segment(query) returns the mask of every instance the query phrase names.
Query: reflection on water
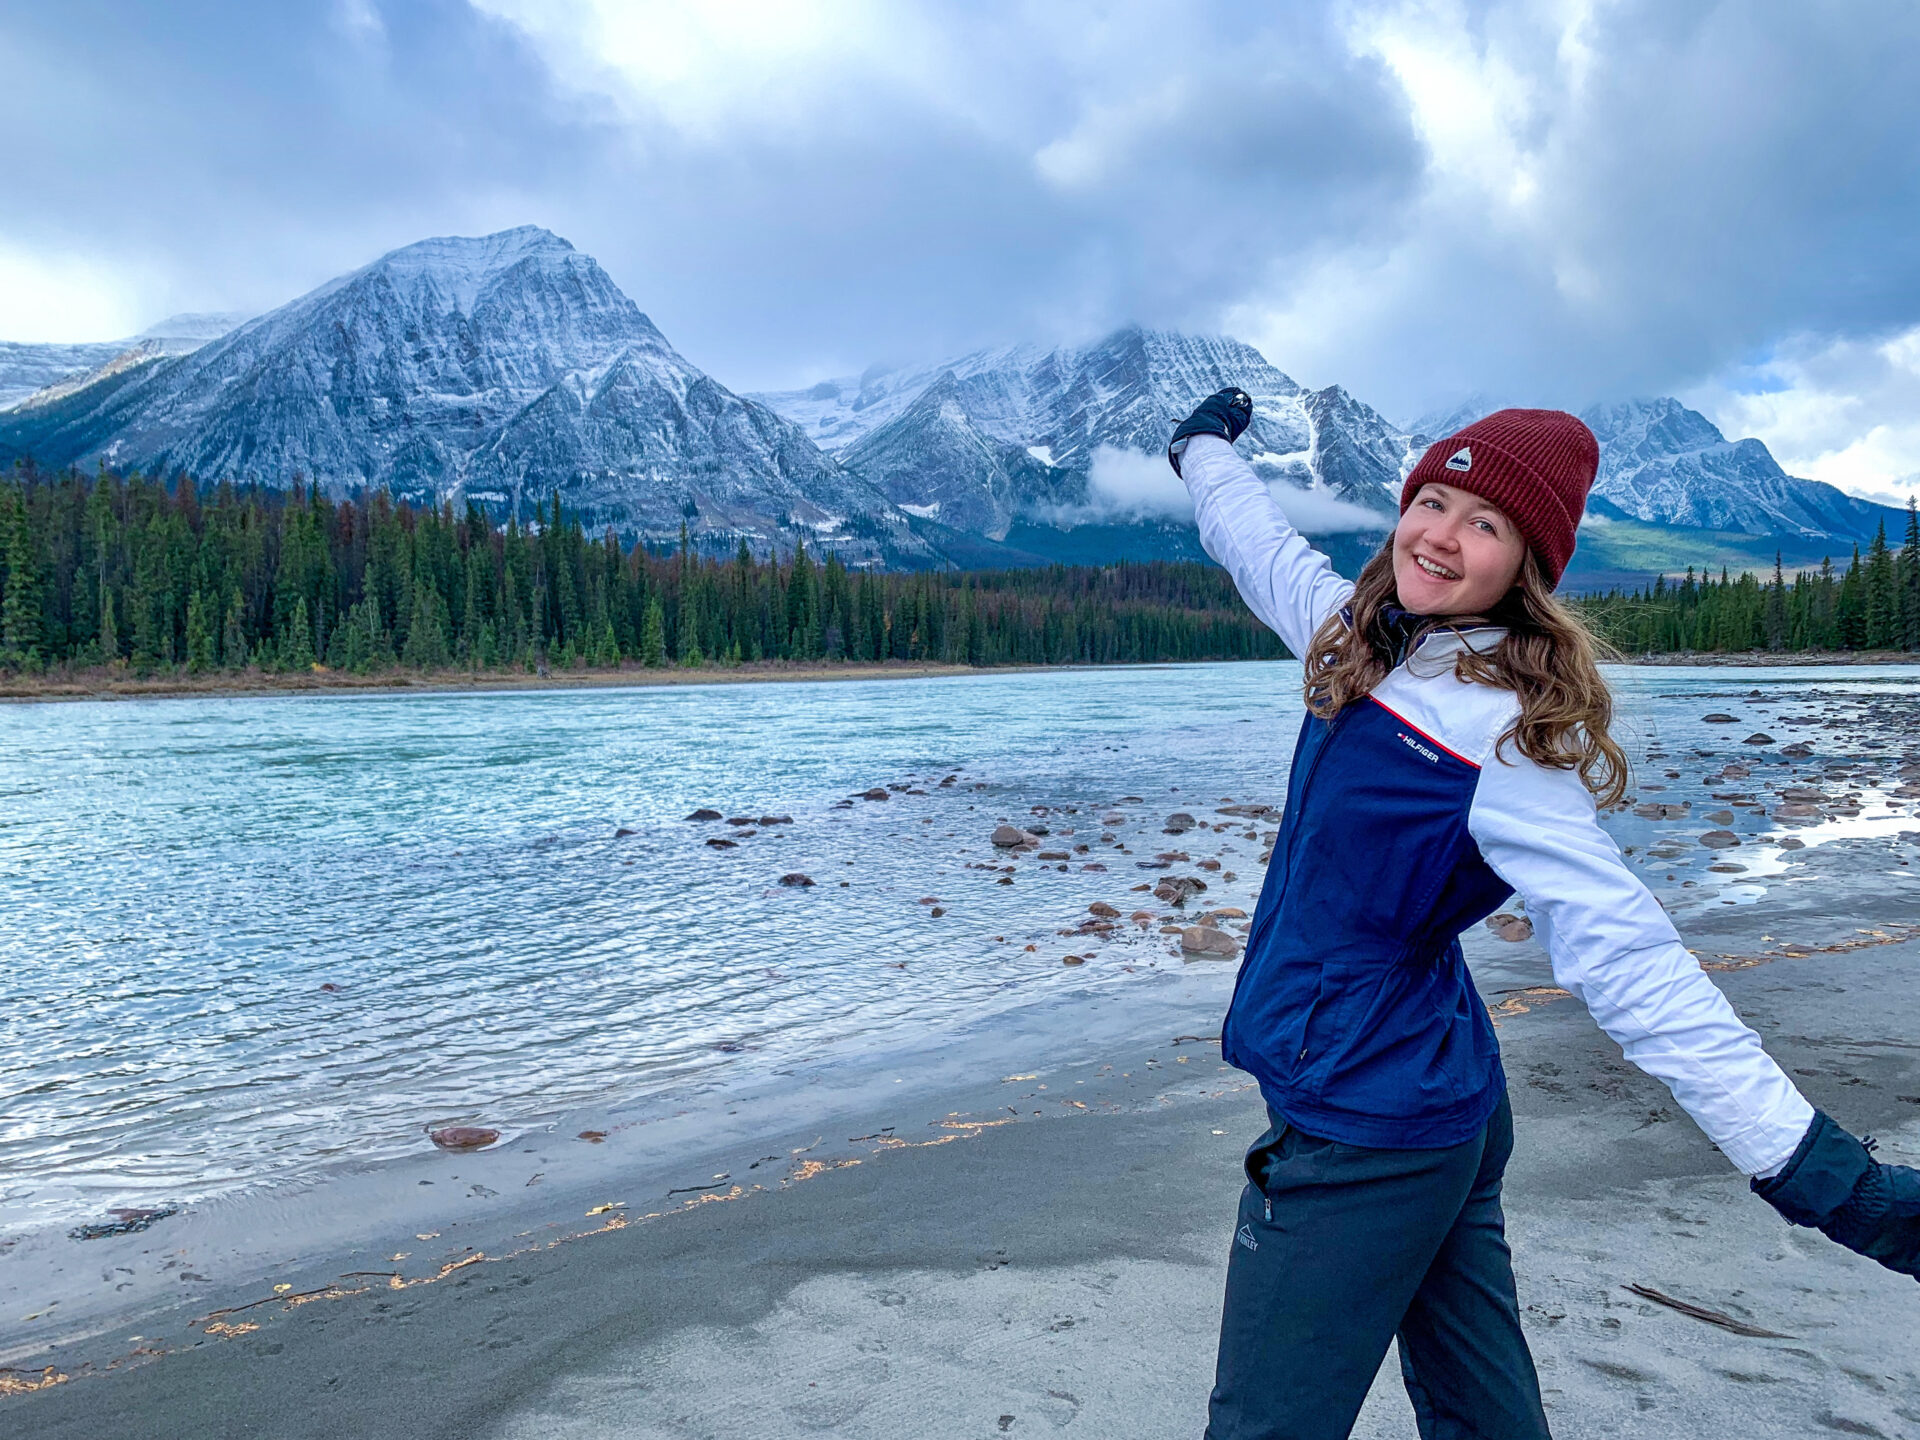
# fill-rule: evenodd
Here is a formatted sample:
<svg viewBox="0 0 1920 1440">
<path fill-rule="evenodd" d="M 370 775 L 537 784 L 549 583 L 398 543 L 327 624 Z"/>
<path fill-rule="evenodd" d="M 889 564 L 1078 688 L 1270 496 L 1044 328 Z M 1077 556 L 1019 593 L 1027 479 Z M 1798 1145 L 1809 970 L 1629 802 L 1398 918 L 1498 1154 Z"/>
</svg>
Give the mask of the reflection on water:
<svg viewBox="0 0 1920 1440">
<path fill-rule="evenodd" d="M 1073 985 L 1174 962 L 1156 925 L 1107 937 L 1060 937 L 1093 900 L 1164 910 L 1143 893 L 1156 853 L 1209 882 L 1205 903 L 1253 907 L 1264 827 L 1214 813 L 1229 802 L 1279 802 L 1299 713 L 1296 665 L 1246 664 L 996 675 L 898 683 L 765 685 L 520 694 L 124 702 L 0 708 L 0 955 L 13 991 L 0 1026 L 0 1210 L 11 1227 L 159 1196 L 176 1199 L 419 1147 L 424 1124 L 475 1118 L 525 1128 L 572 1110 L 722 1085 L 732 1069 L 840 1052 Z M 1795 859 L 1775 842 L 1790 834 L 1808 845 L 1898 833 L 1906 817 L 1885 810 L 1897 762 L 1867 755 L 1861 725 L 1792 730 L 1779 722 L 1827 694 L 1836 714 L 1913 692 L 1912 671 L 1637 670 L 1616 674 L 1643 797 L 1694 802 L 1684 818 L 1606 820 L 1671 907 L 1756 899 Z M 1884 762 L 1856 817 L 1790 824 L 1735 806 L 1739 847 L 1711 853 L 1695 844 L 1727 760 L 1750 760 L 1752 793 L 1823 762 Z M 1815 744 L 1800 768 L 1742 740 L 1748 718 Z M 996 853 L 987 838 L 1001 819 L 1049 829 L 1041 853 Z M 1214 827 L 1163 834 L 1174 810 Z M 1704 725 L 1713 710 L 1740 710 L 1741 725 Z"/>
</svg>

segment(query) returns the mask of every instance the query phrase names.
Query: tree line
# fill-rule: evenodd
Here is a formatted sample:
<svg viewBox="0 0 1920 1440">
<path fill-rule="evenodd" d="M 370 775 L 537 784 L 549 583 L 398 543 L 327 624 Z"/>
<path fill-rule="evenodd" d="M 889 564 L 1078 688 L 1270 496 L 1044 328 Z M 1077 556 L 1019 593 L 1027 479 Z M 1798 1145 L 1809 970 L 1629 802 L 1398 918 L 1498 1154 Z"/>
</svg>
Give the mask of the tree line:
<svg viewBox="0 0 1920 1440">
<path fill-rule="evenodd" d="M 224 483 L 204 492 L 192 481 L 73 472 L 48 477 L 23 467 L 0 482 L 0 668 L 23 671 L 122 664 L 138 672 L 336 669 L 366 674 L 396 666 L 472 670 L 894 660 L 980 665 L 1100 663 L 1282 657 L 1285 647 L 1243 608 L 1223 571 L 1189 562 L 961 573 L 851 571 L 833 554 L 821 559 L 797 543 L 791 554 L 758 560 L 744 542 L 729 559 L 698 555 L 688 543 L 661 550 L 590 534 L 553 499 L 537 523 L 497 528 L 479 508 L 417 507 L 380 493 L 340 499 L 299 483 L 287 490 Z"/>
<path fill-rule="evenodd" d="M 0 670 L 124 665 L 138 672 L 336 669 L 365 674 L 393 667 L 476 670 L 893 660 L 989 665 L 1086 664 L 1285 657 L 1285 646 L 1244 608 L 1223 570 L 1194 562 L 1153 562 L 973 572 L 874 572 L 807 551 L 759 560 L 744 543 L 726 560 L 679 547 L 623 546 L 611 532 L 591 537 L 554 497 L 536 524 L 496 527 L 479 508 L 417 507 L 381 493 L 340 499 L 298 484 L 287 490 L 224 483 L 203 494 L 192 480 L 70 472 L 49 478 L 24 466 L 0 482 Z M 1883 527 L 1863 555 L 1787 576 L 1777 557 L 1772 576 L 1688 573 L 1683 579 L 1577 597 L 1574 604 L 1623 653 L 1920 650 L 1920 516 L 1911 501 L 1903 544 L 1893 549 Z"/>
<path fill-rule="evenodd" d="M 1864 555 L 1856 545 L 1846 569 L 1837 571 L 1829 556 L 1817 570 L 1802 570 L 1788 578 L 1778 556 L 1769 580 L 1748 572 L 1734 577 L 1724 567 L 1717 578 L 1690 569 L 1678 583 L 1657 576 L 1651 585 L 1631 590 L 1616 589 L 1582 598 L 1579 606 L 1593 627 L 1624 653 L 1784 651 L 1920 651 L 1920 513 L 1910 498 L 1903 544 L 1891 548 L 1883 522 Z"/>
</svg>

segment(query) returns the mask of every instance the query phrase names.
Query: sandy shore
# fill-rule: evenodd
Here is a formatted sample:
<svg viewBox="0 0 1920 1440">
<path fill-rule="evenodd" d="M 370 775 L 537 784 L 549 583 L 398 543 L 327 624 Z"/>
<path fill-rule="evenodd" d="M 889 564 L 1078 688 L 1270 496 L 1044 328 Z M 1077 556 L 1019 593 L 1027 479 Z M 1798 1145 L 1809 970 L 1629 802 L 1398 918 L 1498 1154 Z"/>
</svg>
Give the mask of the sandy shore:
<svg viewBox="0 0 1920 1440">
<path fill-rule="evenodd" d="M 395 670 L 366 675 L 322 669 L 304 673 L 277 673 L 260 671 L 137 675 L 123 668 L 100 667 L 42 675 L 0 674 L 0 701 L 22 702 L 151 698 L 196 698 L 336 694 L 511 692 L 653 686 L 921 678 L 982 672 L 971 666 L 902 661 L 807 664 L 769 661 L 729 666 L 647 668 L 636 664 L 615 670 L 563 670 L 538 675 L 516 670 L 484 672 Z"/>
<path fill-rule="evenodd" d="M 812 1090 L 800 1104 L 681 1118 L 678 1131 L 618 1133 L 553 1165 L 545 1148 L 428 1160 L 443 1187 L 455 1179 L 489 1195 L 436 1231 L 359 1237 L 335 1197 L 300 1263 L 193 1277 L 198 1298 L 82 1326 L 54 1349 L 8 1355 L 10 1388 L 71 1377 L 0 1401 L 9 1436 L 730 1437 L 1200 1434 L 1241 1151 L 1265 1124 L 1256 1094 L 1213 1045 L 1231 968 L 1193 966 L 1158 989 L 1122 991 L 1072 1043 L 1046 1051 L 1048 1024 L 1010 1030 L 925 1078 L 876 1071 L 864 1087 Z M 1920 1287 L 1778 1221 L 1694 1128 L 1552 985 L 1538 947 L 1474 937 L 1469 956 L 1499 1020 L 1520 1134 L 1507 1199 L 1526 1322 L 1559 1435 L 1920 1436 Z M 1760 903 L 1706 910 L 1683 921 L 1690 944 L 1816 1104 L 1880 1140 L 1885 1158 L 1920 1163 L 1920 999 L 1911 843 L 1881 840 L 1811 848 Z M 118 1268 L 197 1264 L 194 1231 L 155 1229 L 80 1247 L 63 1284 L 111 1291 Z M 1389 1360 L 1356 1433 L 1371 1438 L 1414 1433 Z M 1634 1284 L 1719 1313 L 1755 1335 L 1698 1319 L 1625 1288 Z"/>
</svg>

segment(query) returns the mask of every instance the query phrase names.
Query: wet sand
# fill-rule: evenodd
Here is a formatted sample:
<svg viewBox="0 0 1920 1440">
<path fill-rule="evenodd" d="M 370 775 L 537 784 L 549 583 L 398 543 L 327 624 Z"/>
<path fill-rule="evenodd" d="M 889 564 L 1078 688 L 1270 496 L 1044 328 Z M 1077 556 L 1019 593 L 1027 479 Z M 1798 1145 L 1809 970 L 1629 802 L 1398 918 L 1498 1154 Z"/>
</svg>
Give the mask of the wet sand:
<svg viewBox="0 0 1920 1440">
<path fill-rule="evenodd" d="M 824 1120 L 735 1118 L 705 1153 L 691 1144 L 636 1153 L 617 1135 L 514 1209 L 416 1240 L 382 1235 L 174 1306 L 9 1363 L 16 1391 L 53 1367 L 69 1380 L 0 1400 L 9 1436 L 764 1437 L 798 1436 L 1196 1435 L 1201 1431 L 1241 1151 L 1265 1125 L 1257 1095 L 1212 1045 L 1232 968 L 1217 965 L 1142 1002 L 1137 1034 L 1092 1034 L 1073 1056 L 994 1073 L 1043 1029 L 977 1061 L 983 1073 L 924 1087 L 815 1096 Z M 1920 1437 L 1920 1287 L 1779 1221 L 1677 1110 L 1662 1088 L 1625 1064 L 1576 1003 L 1554 993 L 1538 946 L 1473 938 L 1469 957 L 1499 1020 L 1519 1131 L 1507 1192 L 1522 1304 L 1557 1434 Z M 1812 849 L 1763 902 L 1683 916 L 1685 936 L 1815 1103 L 1880 1141 L 1884 1158 L 1920 1164 L 1920 944 L 1911 934 L 1914 845 L 1878 839 Z M 1356 1435 L 1413 1435 L 1390 1355 Z M 105 1276 L 134 1252 L 156 1260 L 183 1237 L 162 1227 L 84 1248 Z M 539 1157 L 478 1155 L 439 1162 L 502 1191 Z M 1735 1333 L 1627 1290 L 1643 1286 L 1775 1336 Z"/>
</svg>

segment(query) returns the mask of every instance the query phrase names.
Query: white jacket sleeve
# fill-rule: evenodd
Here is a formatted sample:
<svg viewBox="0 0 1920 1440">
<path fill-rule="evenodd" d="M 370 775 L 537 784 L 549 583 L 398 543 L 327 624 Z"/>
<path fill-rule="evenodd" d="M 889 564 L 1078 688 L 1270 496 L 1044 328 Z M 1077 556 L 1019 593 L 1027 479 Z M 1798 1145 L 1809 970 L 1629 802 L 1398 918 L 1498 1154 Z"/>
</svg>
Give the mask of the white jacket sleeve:
<svg viewBox="0 0 1920 1440">
<path fill-rule="evenodd" d="M 1296 658 L 1303 658 L 1318 627 L 1352 594 L 1353 584 L 1337 575 L 1327 557 L 1315 549 L 1294 529 L 1267 487 L 1225 439 L 1217 436 L 1198 436 L 1189 441 L 1181 457 L 1181 474 L 1193 499 L 1201 540 L 1206 552 L 1229 571 L 1242 598 L 1257 617 L 1280 635 Z"/>
<path fill-rule="evenodd" d="M 1582 1002 L 1631 1063 L 1664 1082 L 1677 1101 L 1737 1168 L 1750 1175 L 1771 1175 L 1789 1159 L 1812 1122 L 1814 1110 L 1682 944 L 1668 916 L 1598 823 L 1594 802 L 1575 773 L 1544 768 L 1515 753 L 1510 742 L 1485 760 L 1468 823 L 1485 861 L 1521 896 L 1550 956 L 1556 981 Z"/>
</svg>

